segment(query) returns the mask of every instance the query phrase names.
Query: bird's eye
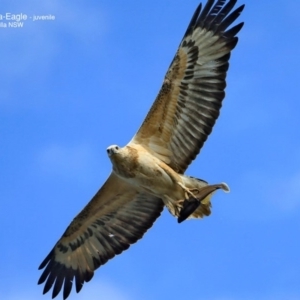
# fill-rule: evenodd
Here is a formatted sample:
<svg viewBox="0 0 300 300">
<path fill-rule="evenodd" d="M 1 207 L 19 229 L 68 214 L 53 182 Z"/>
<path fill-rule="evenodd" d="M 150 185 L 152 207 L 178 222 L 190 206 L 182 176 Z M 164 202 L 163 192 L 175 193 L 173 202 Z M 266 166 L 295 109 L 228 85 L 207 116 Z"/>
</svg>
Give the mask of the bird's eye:
<svg viewBox="0 0 300 300">
<path fill-rule="evenodd" d="M 107 149 L 107 153 L 109 154 L 110 153 L 110 149 Z"/>
<path fill-rule="evenodd" d="M 116 146 L 115 149 L 118 150 L 119 150 L 119 146 Z"/>
</svg>

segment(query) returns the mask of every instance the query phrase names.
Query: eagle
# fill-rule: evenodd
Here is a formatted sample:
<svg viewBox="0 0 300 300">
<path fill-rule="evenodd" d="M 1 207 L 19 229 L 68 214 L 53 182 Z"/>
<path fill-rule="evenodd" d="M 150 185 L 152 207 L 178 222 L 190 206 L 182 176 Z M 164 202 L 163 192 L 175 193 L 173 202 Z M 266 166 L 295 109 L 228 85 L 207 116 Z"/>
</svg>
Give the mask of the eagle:
<svg viewBox="0 0 300 300">
<path fill-rule="evenodd" d="M 237 44 L 238 40 L 237 34 L 243 26 L 244 22 L 231 26 L 244 9 L 244 4 L 234 9 L 237 0 L 208 0 L 204 8 L 200 3 L 194 14 L 166 74 L 159 92 L 151 108 L 141 126 L 128 144 L 123 147 L 112 145 L 107 148 L 107 153 L 112 165 L 112 171 L 105 183 L 86 206 L 73 220 L 38 269 L 44 269 L 37 284 L 44 284 L 43 294 L 52 289 L 52 298 L 56 297 L 62 289 L 64 299 L 68 298 L 74 282 L 77 294 L 85 283 L 92 279 L 94 271 L 116 255 L 121 253 L 142 237 L 160 215 L 165 205 L 173 216 L 177 217 L 179 223 L 187 219 L 204 217 L 211 214 L 211 196 L 218 189 L 230 191 L 226 183 L 209 184 L 205 181 L 184 174 L 188 166 L 196 157 L 212 130 L 220 111 L 225 94 L 226 78 L 231 52 Z"/>
</svg>

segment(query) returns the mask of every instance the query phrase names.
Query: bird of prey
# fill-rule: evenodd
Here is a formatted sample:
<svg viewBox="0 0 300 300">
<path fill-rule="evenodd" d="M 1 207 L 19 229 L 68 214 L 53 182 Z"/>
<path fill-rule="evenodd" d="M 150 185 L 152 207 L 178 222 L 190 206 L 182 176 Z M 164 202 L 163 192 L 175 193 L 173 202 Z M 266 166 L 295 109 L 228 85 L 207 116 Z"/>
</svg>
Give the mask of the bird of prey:
<svg viewBox="0 0 300 300">
<path fill-rule="evenodd" d="M 231 50 L 235 47 L 238 41 L 237 34 L 242 29 L 243 23 L 231 26 L 241 13 L 244 5 L 233 10 L 237 0 L 209 0 L 202 10 L 201 3 L 195 12 L 166 74 L 161 88 L 155 101 L 141 126 L 130 142 L 124 147 L 113 145 L 107 148 L 107 153 L 112 165 L 112 172 L 104 184 L 82 211 L 76 216 L 40 266 L 44 270 L 37 284 L 45 283 L 43 293 L 48 292 L 53 286 L 52 295 L 53 299 L 63 289 L 63 299 L 68 298 L 74 281 L 77 293 L 81 290 L 84 283 L 90 281 L 96 269 L 140 239 L 160 215 L 164 206 L 181 222 L 188 218 L 201 218 L 210 214 L 210 198 L 217 189 L 229 190 L 225 183 L 210 185 L 204 181 L 184 174 L 188 166 L 196 157 L 211 131 L 218 116 L 225 94 L 226 78 Z"/>
</svg>

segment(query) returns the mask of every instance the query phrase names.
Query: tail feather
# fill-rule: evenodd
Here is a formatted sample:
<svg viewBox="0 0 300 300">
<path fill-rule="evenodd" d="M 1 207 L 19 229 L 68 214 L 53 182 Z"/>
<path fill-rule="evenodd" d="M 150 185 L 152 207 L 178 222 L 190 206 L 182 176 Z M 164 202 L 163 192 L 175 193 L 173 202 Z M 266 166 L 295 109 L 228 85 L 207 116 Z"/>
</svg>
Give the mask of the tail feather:
<svg viewBox="0 0 300 300">
<path fill-rule="evenodd" d="M 195 211 L 188 219 L 195 218 L 202 218 L 205 216 L 209 216 L 211 213 L 211 209 L 212 205 L 211 202 L 211 198 L 213 194 L 216 190 L 221 189 L 225 192 L 229 192 L 230 189 L 226 183 L 221 183 L 219 184 L 207 185 L 203 187 L 199 188 L 199 194 L 196 195 L 197 199 L 201 201 L 201 204 Z M 201 186 L 203 183 L 203 181 L 201 181 Z"/>
<path fill-rule="evenodd" d="M 194 194 L 199 201 L 201 201 L 201 205 L 186 219 L 198 218 L 202 218 L 211 214 L 211 198 L 213 194 L 216 190 L 221 189 L 226 192 L 229 192 L 229 188 L 226 183 L 222 183 L 210 185 L 205 181 L 200 179 L 183 175 L 182 177 L 184 186 L 190 190 L 198 190 L 198 193 Z M 180 217 L 180 212 L 183 206 L 180 204 L 175 205 L 174 202 L 167 202 L 166 205 L 171 214 L 177 217 Z"/>
</svg>

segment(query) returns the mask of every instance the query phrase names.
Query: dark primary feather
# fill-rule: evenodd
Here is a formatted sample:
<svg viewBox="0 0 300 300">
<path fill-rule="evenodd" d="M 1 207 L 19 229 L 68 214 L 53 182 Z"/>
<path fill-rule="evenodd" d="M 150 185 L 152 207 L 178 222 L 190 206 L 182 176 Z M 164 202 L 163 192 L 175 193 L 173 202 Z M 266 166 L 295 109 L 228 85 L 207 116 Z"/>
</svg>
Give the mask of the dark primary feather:
<svg viewBox="0 0 300 300">
<path fill-rule="evenodd" d="M 134 243 L 143 236 L 145 232 L 149 229 L 160 214 L 163 208 L 163 203 L 161 199 L 155 197 L 140 193 L 130 202 L 116 210 L 95 219 L 83 232 L 79 232 L 72 241 L 68 240 L 68 228 L 62 237 L 41 264 L 38 269 L 45 268 L 37 284 L 45 283 L 43 294 L 47 293 L 53 286 L 52 297 L 54 299 L 63 288 L 63 300 L 69 296 L 75 278 L 76 293 L 80 291 L 84 283 L 90 281 L 93 276 L 95 270 L 105 263 L 114 256 L 129 248 L 130 244 Z M 82 264 L 76 268 L 67 267 L 68 257 L 75 261 L 76 266 L 76 259 L 84 261 L 84 268 Z M 76 250 L 79 251 L 77 255 L 73 256 Z M 73 231 L 70 235 L 74 235 Z"/>
<path fill-rule="evenodd" d="M 157 97 L 139 130 L 132 140 L 132 144 L 139 144 L 146 148 L 151 154 L 156 156 L 167 164 L 176 172 L 183 174 L 189 165 L 196 157 L 210 133 L 219 115 L 223 100 L 225 96 L 226 78 L 231 53 L 238 41 L 236 35 L 242 27 L 242 22 L 230 28 L 233 22 L 238 18 L 244 7 L 243 5 L 232 11 L 237 0 L 226 0 L 208 0 L 203 9 L 201 5 L 198 6 L 167 72 L 162 86 Z"/>
<path fill-rule="evenodd" d="M 172 153 L 170 166 L 179 173 L 183 173 L 191 162 L 196 157 L 211 131 L 219 114 L 225 94 L 226 80 L 226 75 L 229 65 L 230 52 L 236 45 L 238 41 L 236 35 L 242 27 L 243 23 L 238 24 L 229 29 L 228 28 L 238 17 L 244 8 L 244 4 L 231 12 L 237 0 L 230 0 L 224 5 L 225 1 L 221 0 L 217 1 L 209 0 L 201 12 L 201 5 L 197 8 L 178 50 L 177 54 L 174 59 L 166 76 L 166 79 L 170 79 L 182 59 L 179 54 L 179 49 L 185 49 L 188 59 L 184 76 L 180 82 L 174 80 L 173 84 L 179 85 L 180 91 L 177 101 L 177 107 L 174 122 L 175 131 L 169 143 Z M 210 31 L 212 36 L 205 37 L 203 36 Z M 216 37 L 216 41 L 212 41 L 212 37 Z"/>
<path fill-rule="evenodd" d="M 190 33 L 193 29 L 198 17 L 200 10 L 201 12 L 202 7 L 202 3 L 200 3 L 196 9 L 190 22 L 185 33 L 183 38 L 189 34 L 190 34 Z"/>
</svg>

